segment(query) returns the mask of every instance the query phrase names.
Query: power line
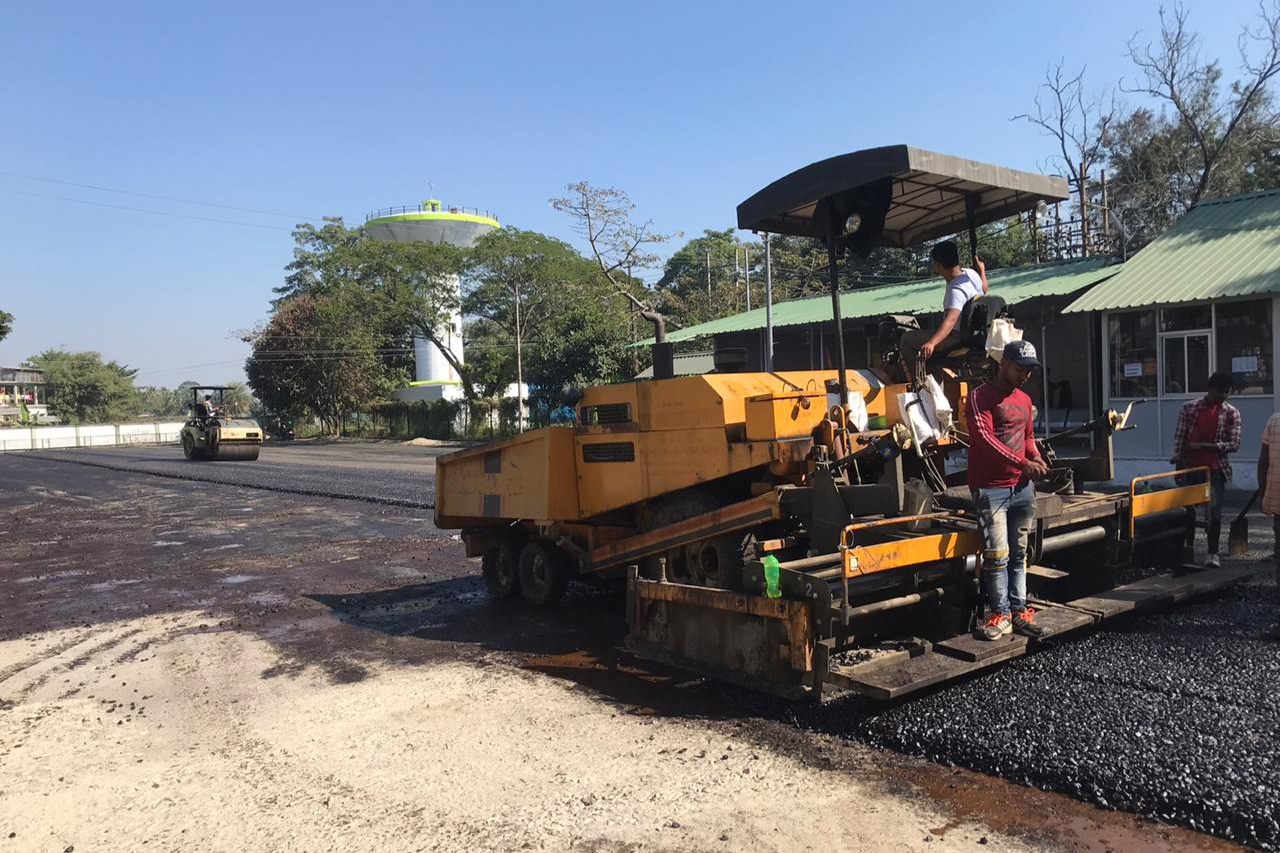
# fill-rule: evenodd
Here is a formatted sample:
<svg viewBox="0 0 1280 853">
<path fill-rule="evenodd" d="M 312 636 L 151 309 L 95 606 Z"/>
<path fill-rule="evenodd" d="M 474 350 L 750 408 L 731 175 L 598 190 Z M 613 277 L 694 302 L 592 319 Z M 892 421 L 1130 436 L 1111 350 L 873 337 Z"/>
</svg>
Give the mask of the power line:
<svg viewBox="0 0 1280 853">
<path fill-rule="evenodd" d="M 292 231 L 293 229 L 279 226 L 230 220 L 219 218 L 154 210 L 79 199 L 4 188 L 0 188 L 0 192 L 62 201 L 163 216 L 228 224 L 272 230 Z"/>
<path fill-rule="evenodd" d="M 311 215 L 246 207 L 138 192 L 64 180 L 4 171 L 0 171 L 0 175 L 94 190 L 138 197 L 231 210 L 292 218 L 319 219 L 324 217 Z"/>
</svg>

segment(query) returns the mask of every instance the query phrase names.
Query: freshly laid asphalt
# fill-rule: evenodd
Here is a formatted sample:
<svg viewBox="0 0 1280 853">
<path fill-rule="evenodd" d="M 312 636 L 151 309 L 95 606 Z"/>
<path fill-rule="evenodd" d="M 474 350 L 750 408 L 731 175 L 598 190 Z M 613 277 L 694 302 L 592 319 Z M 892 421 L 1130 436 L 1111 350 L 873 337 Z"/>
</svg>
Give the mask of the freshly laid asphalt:
<svg viewBox="0 0 1280 853">
<path fill-rule="evenodd" d="M 1143 617 L 1122 630 L 1108 630 L 1010 663 L 990 675 L 887 710 L 870 710 L 850 725 L 847 733 L 876 744 L 989 773 L 1019 783 L 1067 793 L 1093 803 L 1183 825 L 1264 850 L 1280 850 L 1280 644 L 1267 635 L 1280 616 L 1269 565 L 1266 582 L 1255 582 L 1164 614 Z"/>
<path fill-rule="evenodd" d="M 176 479 L 249 487 L 303 495 L 344 498 L 409 507 L 433 508 L 435 497 L 435 459 L 461 446 L 444 444 L 428 447 L 407 446 L 388 442 L 349 442 L 327 443 L 301 442 L 264 444 L 257 462 L 186 461 L 177 445 L 49 450 L 22 453 L 24 457 L 94 466 L 118 471 L 142 473 Z"/>
<path fill-rule="evenodd" d="M 1243 561 L 1260 567 L 1255 581 L 1163 614 L 1151 615 L 1078 639 L 1065 639 L 980 677 L 895 706 L 883 707 L 850 698 L 815 708 L 780 705 L 762 697 L 742 696 L 733 687 L 707 686 L 736 704 L 743 716 L 791 721 L 800 728 L 867 742 L 1076 797 L 1086 801 L 1197 829 L 1258 849 L 1280 852 L 1280 644 L 1267 636 L 1280 617 L 1271 556 L 1271 526 L 1258 516 L 1251 527 L 1253 552 Z M 299 444 L 265 448 L 256 463 L 199 463 L 183 461 L 177 447 L 50 451 L 22 454 L 23 458 L 85 464 L 108 469 L 298 493 L 422 507 L 434 502 L 434 459 L 454 447 L 415 448 L 386 444 Z"/>
</svg>

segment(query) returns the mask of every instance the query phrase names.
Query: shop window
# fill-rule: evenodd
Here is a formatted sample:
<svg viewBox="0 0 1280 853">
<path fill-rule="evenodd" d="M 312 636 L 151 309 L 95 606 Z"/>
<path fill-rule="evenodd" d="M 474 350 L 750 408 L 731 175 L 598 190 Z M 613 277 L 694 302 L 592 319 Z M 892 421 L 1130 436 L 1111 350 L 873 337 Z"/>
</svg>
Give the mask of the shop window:
<svg viewBox="0 0 1280 853">
<path fill-rule="evenodd" d="M 1163 336 L 1163 394 L 1170 395 L 1197 394 L 1207 391 L 1207 381 L 1210 374 L 1209 333 Z"/>
<path fill-rule="evenodd" d="M 1220 303 L 1216 307 L 1216 370 L 1233 374 L 1237 384 L 1237 394 L 1272 394 L 1274 390 L 1272 370 L 1273 357 L 1272 346 L 1272 310 L 1271 299 Z"/>
<path fill-rule="evenodd" d="M 1157 333 L 1154 311 L 1136 311 L 1108 315 L 1108 338 L 1110 373 L 1110 396 L 1117 398 L 1152 397 L 1157 396 Z"/>
<path fill-rule="evenodd" d="M 1175 332 L 1195 330 L 1209 330 L 1212 326 L 1212 307 L 1207 303 L 1198 305 L 1180 306 L 1160 309 L 1161 319 L 1160 332 Z"/>
</svg>

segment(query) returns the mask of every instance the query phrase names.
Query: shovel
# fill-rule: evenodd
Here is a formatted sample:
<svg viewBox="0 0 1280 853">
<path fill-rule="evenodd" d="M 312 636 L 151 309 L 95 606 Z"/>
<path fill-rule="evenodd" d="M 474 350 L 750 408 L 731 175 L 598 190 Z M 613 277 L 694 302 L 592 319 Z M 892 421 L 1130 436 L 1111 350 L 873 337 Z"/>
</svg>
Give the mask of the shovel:
<svg viewBox="0 0 1280 853">
<path fill-rule="evenodd" d="M 1239 557 L 1246 556 L 1248 552 L 1248 521 L 1246 517 L 1261 491 L 1255 491 L 1246 506 L 1232 522 L 1229 529 L 1228 544 L 1228 552 L 1230 557 Z"/>
</svg>

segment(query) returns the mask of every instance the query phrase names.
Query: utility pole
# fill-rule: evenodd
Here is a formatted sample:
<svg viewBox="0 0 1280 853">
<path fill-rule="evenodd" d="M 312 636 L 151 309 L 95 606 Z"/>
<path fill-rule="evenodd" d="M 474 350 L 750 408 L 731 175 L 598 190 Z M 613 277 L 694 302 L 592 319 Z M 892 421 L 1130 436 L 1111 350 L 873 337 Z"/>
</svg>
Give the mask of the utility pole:
<svg viewBox="0 0 1280 853">
<path fill-rule="evenodd" d="M 706 251 L 706 284 L 709 303 L 709 309 L 712 295 L 711 272 L 711 253 L 710 244 L 709 241 Z"/>
<path fill-rule="evenodd" d="M 1084 163 L 1082 160 L 1079 171 L 1079 201 L 1081 216 L 1081 235 L 1082 257 L 1089 257 L 1089 221 L 1087 197 L 1087 176 Z"/>
<path fill-rule="evenodd" d="M 1061 218 L 1060 202 L 1055 202 L 1054 206 L 1055 226 L 1054 232 L 1055 246 L 1055 260 L 1061 259 L 1063 250 L 1061 239 L 1061 227 L 1062 223 Z M 1066 249 L 1068 256 L 1070 252 L 1070 246 L 1068 242 Z"/>
<path fill-rule="evenodd" d="M 1038 264 L 1042 261 L 1039 234 L 1038 212 L 1036 208 L 1033 208 L 1030 213 L 1034 263 Z"/>
<path fill-rule="evenodd" d="M 736 306 L 736 287 L 740 277 L 739 254 L 738 248 L 735 244 L 734 251 L 735 251 L 734 266 L 733 287 L 735 299 L 735 308 Z"/>
<path fill-rule="evenodd" d="M 523 417 L 523 396 L 522 350 L 521 339 L 522 335 L 520 307 L 520 291 L 519 280 L 514 283 L 515 307 L 516 353 L 517 364 L 516 407 L 518 432 L 522 433 L 524 428 Z"/>
<path fill-rule="evenodd" d="M 772 318 L 771 238 L 770 232 L 766 232 L 764 236 L 765 248 L 765 299 L 766 345 L 764 355 L 764 368 L 766 372 L 773 372 L 772 360 L 774 344 Z"/>
<path fill-rule="evenodd" d="M 1101 192 L 1102 230 L 1104 243 L 1110 240 L 1110 212 L 1107 186 L 1106 171 L 1101 169 Z"/>
<path fill-rule="evenodd" d="M 746 307 L 747 312 L 751 310 L 750 266 L 749 253 L 749 246 L 744 246 L 745 291 Z"/>
</svg>

